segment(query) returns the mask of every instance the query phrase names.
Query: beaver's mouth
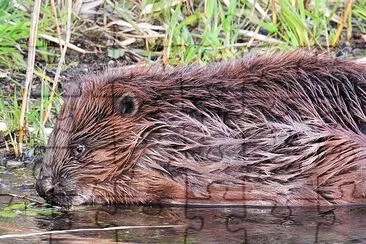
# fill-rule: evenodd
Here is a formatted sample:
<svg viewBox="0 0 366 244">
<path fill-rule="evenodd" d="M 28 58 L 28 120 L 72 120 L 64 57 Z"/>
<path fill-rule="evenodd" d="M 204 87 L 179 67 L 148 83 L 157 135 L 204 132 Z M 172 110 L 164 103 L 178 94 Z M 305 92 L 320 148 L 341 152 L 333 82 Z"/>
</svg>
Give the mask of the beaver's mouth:
<svg viewBox="0 0 366 244">
<path fill-rule="evenodd" d="M 39 195 L 46 200 L 47 203 L 64 207 L 69 207 L 75 205 L 89 204 L 92 203 L 91 194 L 87 193 L 88 192 L 79 188 L 72 180 L 68 179 L 64 179 L 60 181 L 53 182 L 52 178 L 44 178 L 36 181 L 36 189 Z"/>
</svg>

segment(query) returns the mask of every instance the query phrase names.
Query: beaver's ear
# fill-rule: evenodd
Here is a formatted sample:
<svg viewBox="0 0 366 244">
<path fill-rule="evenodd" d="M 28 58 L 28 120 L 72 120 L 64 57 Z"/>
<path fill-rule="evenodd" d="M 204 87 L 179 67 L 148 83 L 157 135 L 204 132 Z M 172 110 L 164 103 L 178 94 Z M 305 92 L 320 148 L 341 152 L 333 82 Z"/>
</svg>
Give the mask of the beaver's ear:
<svg viewBox="0 0 366 244">
<path fill-rule="evenodd" d="M 134 94 L 130 93 L 125 93 L 120 96 L 115 98 L 114 103 L 114 109 L 116 113 L 122 116 L 131 116 L 135 115 L 138 111 L 139 107 L 139 103 L 138 100 Z"/>
</svg>

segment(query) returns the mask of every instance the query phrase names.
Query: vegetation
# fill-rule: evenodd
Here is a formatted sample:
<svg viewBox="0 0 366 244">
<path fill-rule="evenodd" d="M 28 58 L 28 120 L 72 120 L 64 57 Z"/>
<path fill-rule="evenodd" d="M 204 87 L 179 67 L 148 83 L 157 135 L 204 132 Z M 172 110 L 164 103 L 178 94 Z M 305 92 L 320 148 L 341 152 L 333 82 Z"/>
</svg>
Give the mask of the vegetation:
<svg viewBox="0 0 366 244">
<path fill-rule="evenodd" d="M 36 61 L 33 66 L 34 80 L 29 86 L 31 91 L 39 94 L 38 98 L 28 94 L 24 82 L 29 51 L 28 42 L 30 33 L 36 33 L 31 24 L 31 16 L 38 1 L 22 0 L 0 0 L 0 106 L 0 123 L 7 124 L 1 133 L 6 139 L 6 145 L 19 156 L 21 151 L 19 141 L 26 141 L 26 148 L 31 148 L 45 143 L 44 125 L 50 127 L 54 121 L 54 113 L 58 110 L 60 98 L 57 88 L 57 81 L 60 71 L 65 71 L 80 65 L 83 60 L 115 60 L 123 63 L 146 62 L 163 62 L 169 64 L 185 64 L 195 62 L 205 62 L 240 57 L 250 49 L 274 48 L 287 49 L 299 47 L 313 47 L 329 50 L 352 39 L 356 33 L 365 39 L 366 25 L 366 2 L 361 0 L 257 0 L 131 0 L 117 1 L 109 0 L 81 1 L 61 0 L 59 5 L 55 6 L 54 0 L 42 1 L 40 16 L 35 16 L 37 25 Z M 25 104 L 25 113 L 22 112 L 21 103 Z M 65 63 L 62 55 L 67 49 Z"/>
<path fill-rule="evenodd" d="M 32 216 L 56 216 L 60 214 L 61 213 L 57 211 L 57 209 L 36 206 L 34 203 L 19 202 L 17 203 L 10 204 L 2 209 L 0 209 L 0 217 L 5 218 L 15 218 L 21 216 L 19 215 Z"/>
</svg>

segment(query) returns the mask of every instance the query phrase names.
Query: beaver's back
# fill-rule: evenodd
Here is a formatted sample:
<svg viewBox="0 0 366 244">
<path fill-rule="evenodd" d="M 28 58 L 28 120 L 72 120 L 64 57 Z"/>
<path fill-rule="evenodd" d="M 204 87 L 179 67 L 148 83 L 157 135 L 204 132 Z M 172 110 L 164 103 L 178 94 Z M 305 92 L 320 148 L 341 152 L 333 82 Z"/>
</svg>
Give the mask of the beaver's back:
<svg viewBox="0 0 366 244">
<path fill-rule="evenodd" d="M 248 109 L 253 110 L 254 114 L 248 114 L 252 120 L 260 114 L 269 120 L 283 121 L 289 116 L 294 119 L 301 120 L 317 117 L 328 123 L 340 124 L 346 128 L 355 131 L 363 128 L 365 120 L 364 116 L 366 99 L 364 95 L 366 87 L 365 80 L 365 65 L 357 64 L 353 62 L 341 60 L 300 52 L 291 53 L 274 53 L 228 62 L 213 63 L 205 66 L 193 65 L 183 68 L 168 68 L 159 66 L 126 68 L 112 70 L 102 76 L 91 78 L 96 80 L 100 79 L 104 83 L 115 83 L 124 84 L 142 92 L 143 99 L 149 105 L 158 107 L 162 105 L 171 104 L 174 110 L 181 109 L 186 113 L 195 112 L 190 109 L 190 103 L 199 109 L 198 113 L 207 110 L 225 116 L 229 114 L 241 116 Z M 97 95 L 101 91 L 97 90 Z"/>
</svg>

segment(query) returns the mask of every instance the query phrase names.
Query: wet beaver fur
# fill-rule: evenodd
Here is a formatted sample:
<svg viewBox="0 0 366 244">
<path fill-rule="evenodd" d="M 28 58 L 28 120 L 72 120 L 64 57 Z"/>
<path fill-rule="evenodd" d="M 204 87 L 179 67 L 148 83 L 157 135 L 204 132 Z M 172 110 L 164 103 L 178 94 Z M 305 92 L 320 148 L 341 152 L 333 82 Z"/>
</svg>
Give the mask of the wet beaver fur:
<svg viewBox="0 0 366 244">
<path fill-rule="evenodd" d="M 83 204 L 124 204 L 162 201 L 183 202 L 188 199 L 220 203 L 227 194 L 245 204 L 274 205 L 341 204 L 366 203 L 366 66 L 350 61 L 344 61 L 298 51 L 289 53 L 276 53 L 254 56 L 230 62 L 215 63 L 204 66 L 190 66 L 182 68 L 169 68 L 160 66 L 124 68 L 110 70 L 100 75 L 84 77 L 64 93 L 64 101 L 48 145 L 36 186 L 37 192 L 49 202 L 64 206 Z"/>
</svg>

